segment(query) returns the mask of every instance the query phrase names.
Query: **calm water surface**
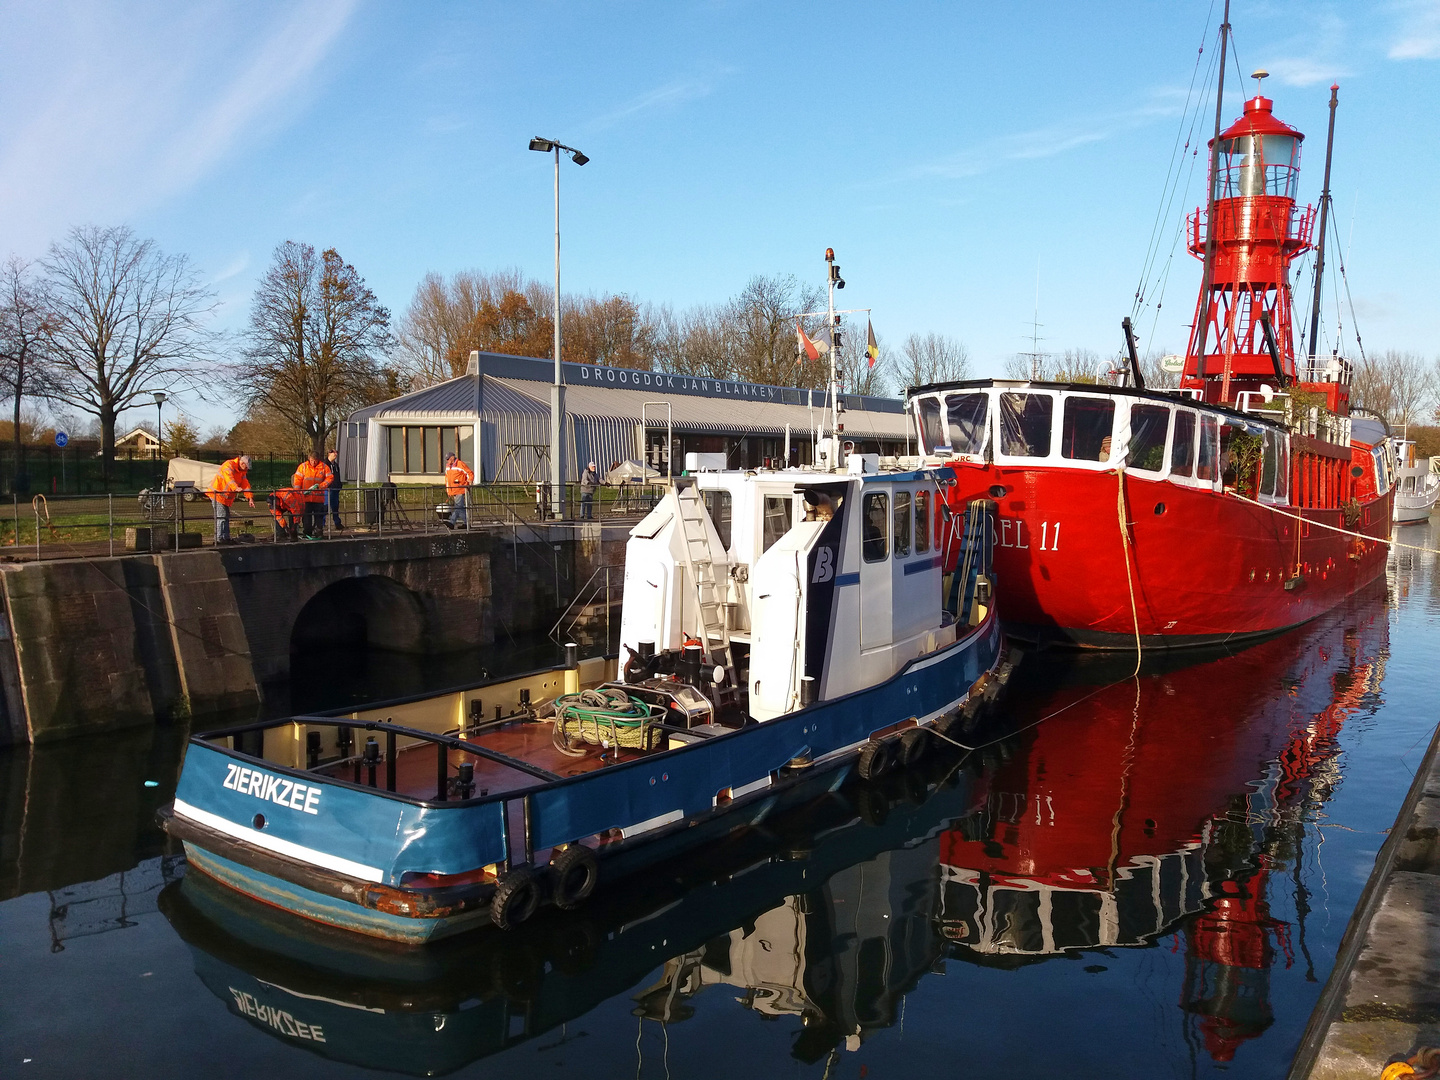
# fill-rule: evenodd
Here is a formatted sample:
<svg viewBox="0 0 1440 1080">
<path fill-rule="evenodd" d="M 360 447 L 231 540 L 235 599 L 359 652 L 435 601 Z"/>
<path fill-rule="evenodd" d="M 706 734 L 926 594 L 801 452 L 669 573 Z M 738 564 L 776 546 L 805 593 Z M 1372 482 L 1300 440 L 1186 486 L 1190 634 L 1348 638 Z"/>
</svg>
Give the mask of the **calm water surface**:
<svg viewBox="0 0 1440 1080">
<path fill-rule="evenodd" d="M 1440 583 L 1429 555 L 1397 554 L 1385 585 L 1296 634 L 1185 665 L 1150 662 L 1137 680 L 1125 665 L 1040 655 L 1021 667 L 1003 710 L 1009 736 L 973 752 L 936 754 L 917 772 L 876 787 L 850 786 L 810 808 L 598 897 L 578 915 L 540 918 L 509 936 L 485 931 L 423 951 L 401 952 L 294 922 L 189 876 L 152 821 L 173 791 L 184 741 L 167 728 L 0 757 L 0 1076 L 346 1076 L 371 1073 L 474 1076 L 810 1077 L 1054 1075 L 1071 1077 L 1282 1076 L 1332 964 L 1336 947 L 1436 721 Z M 341 668 L 343 688 L 314 683 L 293 693 L 306 708 L 414 687 L 414 680 L 460 681 L 448 670 L 392 671 Z M 1431 546 L 1430 527 L 1410 528 L 1396 538 Z"/>
</svg>

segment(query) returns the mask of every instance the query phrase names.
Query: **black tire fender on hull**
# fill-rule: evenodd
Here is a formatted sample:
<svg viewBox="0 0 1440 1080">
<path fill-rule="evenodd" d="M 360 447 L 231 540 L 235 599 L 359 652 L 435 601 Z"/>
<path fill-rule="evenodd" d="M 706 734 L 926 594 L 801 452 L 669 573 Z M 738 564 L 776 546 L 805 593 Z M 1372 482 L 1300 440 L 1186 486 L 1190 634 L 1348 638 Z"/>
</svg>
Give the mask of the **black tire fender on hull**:
<svg viewBox="0 0 1440 1080">
<path fill-rule="evenodd" d="M 599 869 L 597 857 L 589 848 L 577 843 L 568 846 L 554 853 L 550 861 L 552 899 L 555 906 L 563 910 L 572 910 L 580 906 L 593 892 L 599 880 Z"/>
<path fill-rule="evenodd" d="M 514 868 L 500 880 L 491 902 L 490 913 L 492 922 L 500 929 L 510 929 L 529 919 L 539 907 L 541 899 L 541 885 L 538 875 L 531 868 L 522 866 Z"/>
</svg>

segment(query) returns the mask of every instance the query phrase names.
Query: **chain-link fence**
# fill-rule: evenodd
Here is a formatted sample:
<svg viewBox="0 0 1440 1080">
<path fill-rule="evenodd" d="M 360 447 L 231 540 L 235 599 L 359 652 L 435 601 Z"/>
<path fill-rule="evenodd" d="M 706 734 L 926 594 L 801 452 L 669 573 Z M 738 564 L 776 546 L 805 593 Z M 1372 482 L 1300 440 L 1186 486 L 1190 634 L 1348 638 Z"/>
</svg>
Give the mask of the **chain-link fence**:
<svg viewBox="0 0 1440 1080">
<path fill-rule="evenodd" d="M 287 513 L 267 490 L 253 490 L 253 507 L 240 495 L 229 510 L 229 530 L 232 543 L 270 543 L 363 536 L 445 532 L 458 527 L 478 528 L 552 522 L 547 487 L 513 484 L 478 485 L 467 490 L 463 515 L 441 485 L 349 484 L 325 493 L 325 501 L 310 504 L 310 512 Z M 9 506 L 0 505 L 0 554 L 24 559 L 184 550 L 216 543 L 215 505 L 201 492 L 155 491 L 129 495 L 11 497 Z M 599 488 L 587 505 L 575 485 L 568 485 L 561 521 L 635 520 L 649 512 L 666 491 L 661 485 L 630 484 Z"/>
</svg>

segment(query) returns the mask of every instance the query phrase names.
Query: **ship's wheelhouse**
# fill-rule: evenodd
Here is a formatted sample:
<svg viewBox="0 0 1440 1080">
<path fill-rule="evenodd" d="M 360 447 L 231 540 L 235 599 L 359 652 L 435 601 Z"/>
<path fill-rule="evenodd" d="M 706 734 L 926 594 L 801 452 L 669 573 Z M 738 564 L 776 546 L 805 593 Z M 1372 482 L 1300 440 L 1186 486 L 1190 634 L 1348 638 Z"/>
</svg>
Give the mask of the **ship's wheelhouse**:
<svg viewBox="0 0 1440 1080">
<path fill-rule="evenodd" d="M 1207 408 L 1185 399 L 1109 391 L 1099 388 L 1021 383 L 998 383 L 921 392 L 911 400 L 923 454 L 931 458 L 1022 467 L 1039 465 L 1105 472 L 1124 467 L 1129 474 L 1217 492 L 1233 480 L 1235 463 L 1243 457 L 1256 457 L 1256 496 L 1263 502 L 1286 503 L 1289 492 L 1289 435 L 1277 425 Z"/>
</svg>

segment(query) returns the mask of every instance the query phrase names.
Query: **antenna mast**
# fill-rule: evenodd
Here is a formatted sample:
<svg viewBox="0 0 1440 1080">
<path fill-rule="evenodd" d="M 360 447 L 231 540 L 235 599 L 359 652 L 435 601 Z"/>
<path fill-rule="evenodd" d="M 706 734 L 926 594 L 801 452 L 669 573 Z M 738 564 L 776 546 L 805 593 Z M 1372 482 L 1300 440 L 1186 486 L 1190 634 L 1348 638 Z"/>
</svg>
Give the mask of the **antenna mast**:
<svg viewBox="0 0 1440 1080">
<path fill-rule="evenodd" d="M 1201 293 L 1202 298 L 1209 297 L 1213 276 L 1215 245 L 1215 212 L 1218 163 L 1223 114 L 1223 98 L 1226 62 L 1230 29 L 1229 16 L 1230 0 L 1225 0 L 1224 16 L 1221 27 L 1221 50 L 1216 104 L 1214 137 L 1211 142 L 1210 166 L 1208 179 L 1209 189 L 1207 202 L 1206 243 Z M 1202 380 L 1205 376 L 1205 354 L 1208 318 L 1202 311 L 1198 333 L 1198 345 L 1196 353 L 1196 376 Z"/>
<path fill-rule="evenodd" d="M 1338 102 L 1338 84 L 1332 84 L 1329 106 L 1329 123 L 1324 178 L 1320 208 L 1319 239 L 1317 247 L 1311 323 L 1308 347 L 1308 355 L 1313 365 L 1317 347 L 1321 300 L 1322 279 L 1325 263 L 1325 247 L 1330 197 L 1331 162 L 1336 111 Z"/>
</svg>

